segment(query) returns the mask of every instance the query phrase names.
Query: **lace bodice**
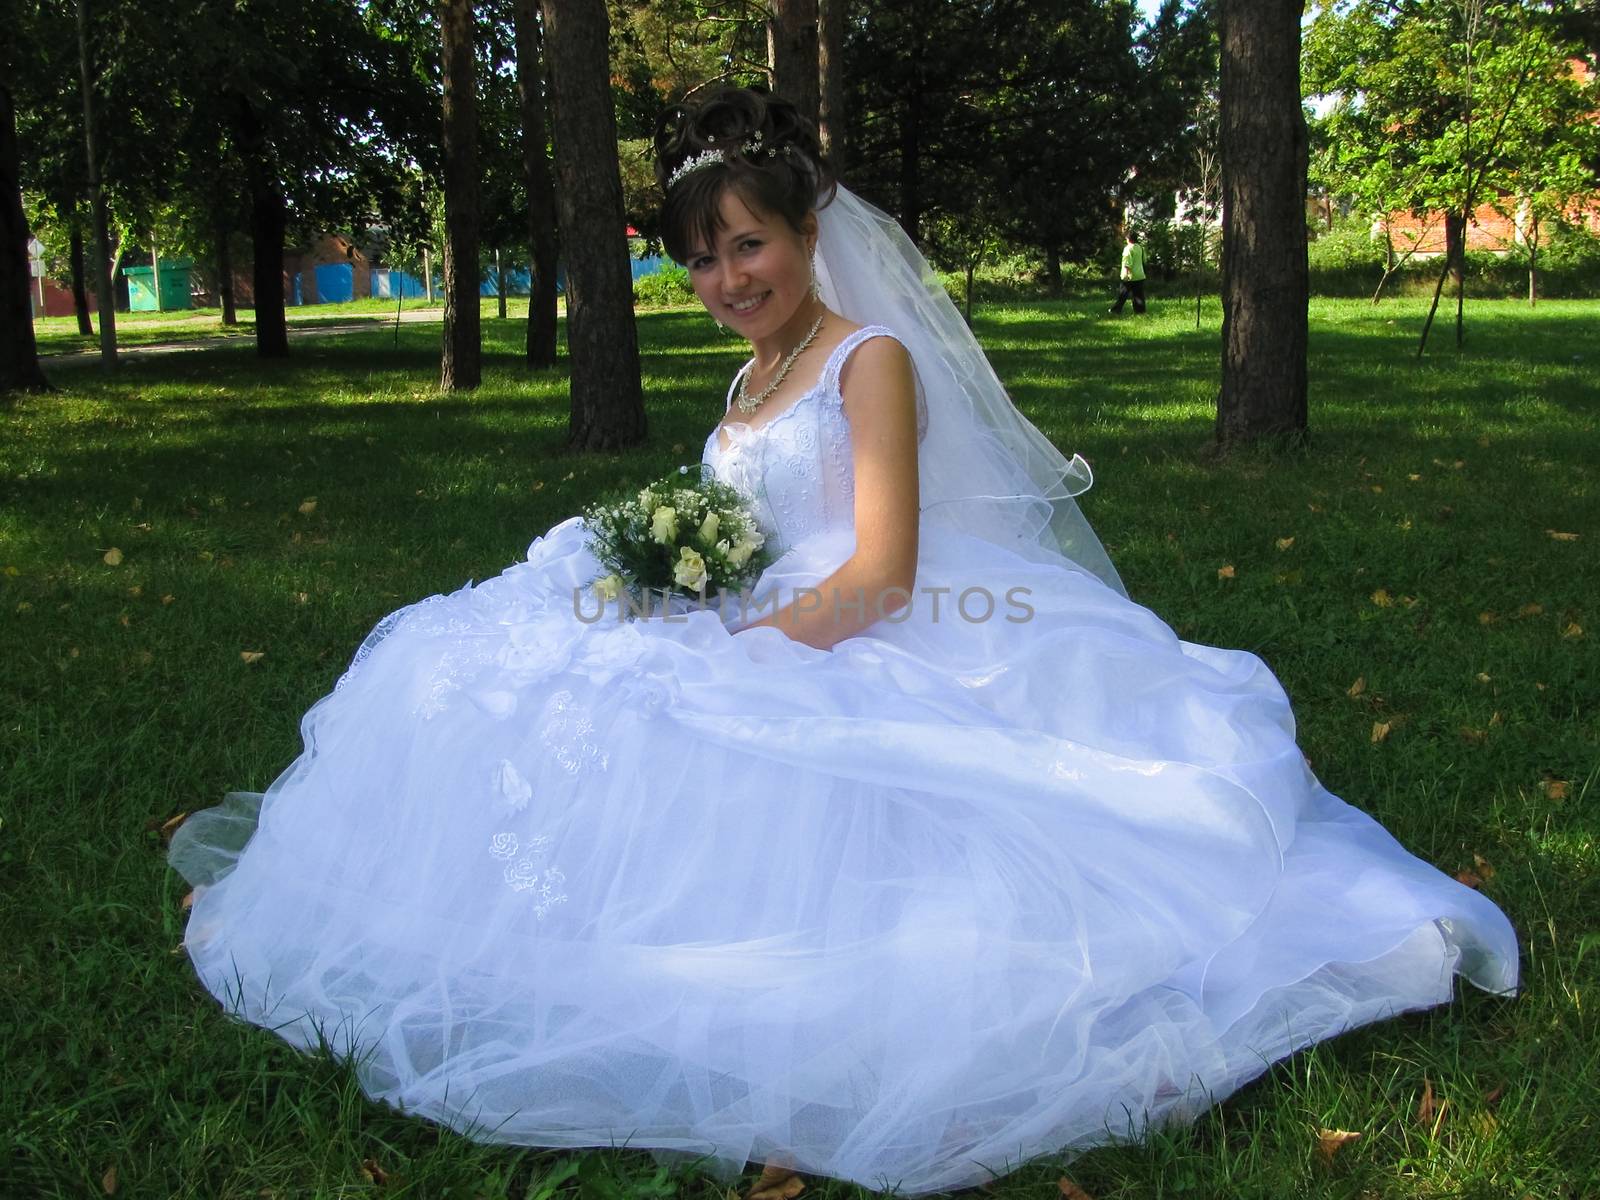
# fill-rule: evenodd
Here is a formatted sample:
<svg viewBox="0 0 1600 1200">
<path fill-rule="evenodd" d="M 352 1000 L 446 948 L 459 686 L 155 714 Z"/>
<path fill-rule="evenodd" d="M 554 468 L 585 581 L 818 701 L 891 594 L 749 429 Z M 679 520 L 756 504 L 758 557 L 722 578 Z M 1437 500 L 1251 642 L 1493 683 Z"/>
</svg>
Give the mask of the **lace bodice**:
<svg viewBox="0 0 1600 1200">
<path fill-rule="evenodd" d="M 745 494 L 775 554 L 781 554 L 808 535 L 854 526 L 854 468 L 849 426 L 842 407 L 840 376 L 852 350 L 872 337 L 896 335 L 882 325 L 870 325 L 849 334 L 831 353 L 815 385 L 772 418 L 754 426 L 739 421 L 713 428 L 706 442 L 701 462 L 717 477 Z M 739 379 L 752 364 L 746 363 L 729 388 L 728 403 L 730 407 Z M 721 446 L 723 434 L 730 444 Z"/>
</svg>

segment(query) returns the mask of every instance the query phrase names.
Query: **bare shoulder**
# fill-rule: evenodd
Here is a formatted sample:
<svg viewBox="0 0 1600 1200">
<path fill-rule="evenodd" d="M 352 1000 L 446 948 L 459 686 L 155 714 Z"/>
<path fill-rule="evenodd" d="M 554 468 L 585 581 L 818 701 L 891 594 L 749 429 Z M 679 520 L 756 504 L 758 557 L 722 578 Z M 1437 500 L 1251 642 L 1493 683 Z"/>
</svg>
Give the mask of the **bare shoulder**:
<svg viewBox="0 0 1600 1200">
<path fill-rule="evenodd" d="M 908 403 L 913 400 L 915 387 L 912 360 L 904 345 L 896 338 L 889 336 L 873 336 L 862 342 L 854 348 L 840 373 L 840 392 L 847 407 L 852 407 L 852 401 L 867 397 L 875 399 L 874 407 L 881 407 L 884 401 L 902 398 Z"/>
</svg>

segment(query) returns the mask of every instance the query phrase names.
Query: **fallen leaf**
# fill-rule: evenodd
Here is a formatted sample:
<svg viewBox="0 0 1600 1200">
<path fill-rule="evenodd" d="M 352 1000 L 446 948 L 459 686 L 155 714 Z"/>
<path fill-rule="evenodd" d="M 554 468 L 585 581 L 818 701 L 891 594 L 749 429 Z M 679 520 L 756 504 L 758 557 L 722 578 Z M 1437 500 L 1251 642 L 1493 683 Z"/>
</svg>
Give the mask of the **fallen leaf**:
<svg viewBox="0 0 1600 1200">
<path fill-rule="evenodd" d="M 1430 1078 L 1425 1074 L 1423 1091 L 1418 1103 L 1415 1118 L 1417 1124 L 1427 1127 L 1433 1126 L 1440 1111 L 1440 1107 L 1436 1099 Z"/>
<path fill-rule="evenodd" d="M 1422 477 L 1420 474 L 1414 473 L 1408 475 L 1408 480 L 1413 482 L 1420 481 Z"/>
<path fill-rule="evenodd" d="M 318 502 L 316 497 L 308 497 L 299 504 L 297 510 L 301 515 L 308 516 L 315 512 Z"/>
<path fill-rule="evenodd" d="M 1548 536 L 1554 540 L 1569 542 L 1579 540 L 1580 535 L 1578 533 L 1557 531 L 1552 529 L 1547 529 L 1546 532 Z"/>
<path fill-rule="evenodd" d="M 1482 684 L 1488 684 L 1491 682 L 1491 678 L 1487 673 L 1479 672 L 1476 676 L 1477 681 Z"/>
<path fill-rule="evenodd" d="M 745 1200 L 791 1200 L 805 1190 L 804 1180 L 792 1169 L 771 1164 L 766 1164 L 758 1181 L 745 1196 Z"/>
<path fill-rule="evenodd" d="M 162 596 L 160 601 L 162 605 L 169 605 L 174 602 L 175 598 L 172 594 L 166 594 Z"/>
<path fill-rule="evenodd" d="M 545 485 L 541 479 L 540 481 L 536 481 L 531 485 L 530 490 L 535 491 L 542 490 Z"/>
<path fill-rule="evenodd" d="M 159 832 L 164 841 L 170 841 L 171 837 L 187 818 L 189 814 L 188 811 L 182 811 L 162 822 L 159 827 Z"/>
<path fill-rule="evenodd" d="M 1392 722 L 1375 722 L 1372 727 L 1370 738 L 1371 743 L 1376 744 L 1384 741 L 1388 736 L 1392 727 Z"/>
<path fill-rule="evenodd" d="M 364 1178 L 380 1186 L 386 1185 L 389 1181 L 389 1175 L 374 1158 L 367 1158 L 362 1160 L 361 1168 Z"/>
<path fill-rule="evenodd" d="M 1093 1200 L 1092 1196 L 1065 1175 L 1058 1180 L 1058 1191 L 1065 1200 Z"/>
<path fill-rule="evenodd" d="M 1236 577 L 1236 572 L 1235 567 L 1231 564 L 1220 567 L 1217 571 L 1217 577 L 1223 579 L 1232 579 Z"/>
<path fill-rule="evenodd" d="M 1575 622 L 1569 622 L 1565 628 L 1561 631 L 1561 638 L 1569 640 L 1583 637 L 1583 630 L 1581 626 Z"/>
<path fill-rule="evenodd" d="M 1347 695 L 1352 698 L 1358 697 L 1365 692 L 1367 684 L 1364 676 L 1357 678 L 1350 686 L 1347 690 Z"/>
<path fill-rule="evenodd" d="M 107 1196 L 114 1196 L 119 1190 L 118 1168 L 112 1164 L 103 1174 L 100 1181 L 103 1194 Z"/>
<path fill-rule="evenodd" d="M 1295 544 L 1295 537 L 1290 536 L 1277 539 L 1275 543 L 1276 548 L 1280 551 L 1287 551 Z"/>
<path fill-rule="evenodd" d="M 1478 614 L 1478 620 L 1480 624 L 1486 626 L 1494 623 L 1498 618 L 1497 614 L 1492 611 L 1483 611 Z"/>
<path fill-rule="evenodd" d="M 1519 608 L 1516 615 L 1520 618 L 1524 618 L 1541 615 L 1544 611 L 1541 604 L 1536 603 L 1528 603 Z"/>
<path fill-rule="evenodd" d="M 1376 494 L 1381 494 L 1384 490 L 1383 486 L 1379 484 L 1371 485 L 1371 491 Z"/>
<path fill-rule="evenodd" d="M 120 565 L 123 561 L 123 552 L 118 547 L 112 547 L 105 552 L 103 556 L 103 561 L 106 565 L 115 567 Z"/>
<path fill-rule="evenodd" d="M 1477 890 L 1483 882 L 1482 878 L 1471 870 L 1464 869 L 1455 875 L 1456 881 L 1471 889 Z"/>
<path fill-rule="evenodd" d="M 1568 798 L 1570 785 L 1567 781 L 1555 779 L 1547 779 L 1542 781 L 1541 787 L 1548 799 L 1555 801 L 1562 801 Z"/>
<path fill-rule="evenodd" d="M 192 908 L 195 898 L 195 892 L 192 890 L 184 895 L 180 902 L 180 911 L 187 911 Z"/>
<path fill-rule="evenodd" d="M 1334 1157 L 1343 1146 L 1361 1137 L 1360 1132 L 1340 1130 L 1319 1129 L 1317 1135 L 1317 1153 L 1325 1165 L 1331 1166 Z"/>
<path fill-rule="evenodd" d="M 297 592 L 295 595 L 295 599 L 297 603 L 303 605 L 309 603 L 309 594 L 305 592 Z"/>
<path fill-rule="evenodd" d="M 1482 1098 L 1485 1105 L 1491 1107 L 1497 1104 L 1503 1095 L 1505 1090 L 1505 1085 L 1498 1084 Z"/>
<path fill-rule="evenodd" d="M 1380 588 L 1372 593 L 1370 597 L 1372 603 L 1379 607 L 1388 607 L 1392 605 L 1393 601 L 1391 596 L 1386 589 Z"/>
<path fill-rule="evenodd" d="M 1502 714 L 1498 710 L 1493 712 L 1489 720 L 1489 727 L 1498 727 L 1504 725 L 1504 719 Z"/>
<path fill-rule="evenodd" d="M 1482 729 L 1468 727 L 1464 727 L 1460 730 L 1460 734 L 1465 742 L 1481 744 L 1487 740 L 1487 732 Z"/>
<path fill-rule="evenodd" d="M 1494 878 L 1496 873 L 1494 867 L 1480 854 L 1474 853 L 1473 858 L 1475 867 L 1477 871 L 1483 879 L 1488 880 Z"/>
<path fill-rule="evenodd" d="M 265 652 L 245 650 L 240 652 L 240 656 L 243 662 L 247 664 L 252 664 L 261 660 L 265 656 Z"/>
</svg>

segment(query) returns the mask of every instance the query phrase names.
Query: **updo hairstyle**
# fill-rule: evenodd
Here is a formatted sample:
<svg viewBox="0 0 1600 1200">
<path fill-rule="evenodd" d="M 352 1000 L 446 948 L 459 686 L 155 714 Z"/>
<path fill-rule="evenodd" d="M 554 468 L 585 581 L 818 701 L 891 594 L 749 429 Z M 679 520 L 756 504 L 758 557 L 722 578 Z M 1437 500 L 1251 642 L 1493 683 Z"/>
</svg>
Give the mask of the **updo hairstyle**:
<svg viewBox="0 0 1600 1200">
<path fill-rule="evenodd" d="M 731 186 L 751 211 L 781 215 L 798 234 L 805 215 L 833 200 L 838 181 L 822 154 L 817 133 L 792 102 L 774 96 L 763 89 L 720 87 L 686 104 L 670 107 L 657 119 L 655 176 L 665 195 L 661 218 L 662 240 L 671 259 L 684 264 L 692 251 L 709 249 L 723 228 L 720 206 L 724 192 Z M 721 151 L 723 161 L 695 168 L 669 187 L 670 176 L 683 162 L 708 151 Z"/>
</svg>

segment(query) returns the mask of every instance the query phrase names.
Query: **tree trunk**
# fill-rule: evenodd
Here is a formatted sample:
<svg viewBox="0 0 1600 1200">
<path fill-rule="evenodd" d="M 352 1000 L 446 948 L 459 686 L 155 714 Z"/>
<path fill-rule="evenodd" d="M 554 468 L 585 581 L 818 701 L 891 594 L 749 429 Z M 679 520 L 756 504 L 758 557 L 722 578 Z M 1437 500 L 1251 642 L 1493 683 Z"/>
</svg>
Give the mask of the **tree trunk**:
<svg viewBox="0 0 1600 1200">
<path fill-rule="evenodd" d="M 85 282 L 85 255 L 82 228 L 76 205 L 74 205 L 69 222 L 69 258 L 70 284 L 79 335 L 92 338 L 94 331 L 90 318 L 87 289 Z"/>
<path fill-rule="evenodd" d="M 816 126 L 819 120 L 818 0 L 772 0 L 772 16 L 768 24 L 769 66 L 772 72 L 774 93 L 794 103 L 804 117 Z"/>
<path fill-rule="evenodd" d="M 529 366 L 538 369 L 557 365 L 557 293 L 556 280 L 558 247 L 554 189 L 547 152 L 548 139 L 537 0 L 516 0 L 515 16 L 518 82 L 523 128 L 522 144 L 527 185 L 531 270 L 526 355 Z"/>
<path fill-rule="evenodd" d="M 1046 250 L 1046 278 L 1051 296 L 1059 296 L 1062 289 L 1061 254 L 1058 247 L 1051 247 Z"/>
<path fill-rule="evenodd" d="M 88 44 L 88 0 L 78 0 L 76 14 L 81 89 L 84 112 L 84 131 L 87 177 L 96 250 L 96 285 L 102 368 L 109 371 L 115 368 L 117 361 L 115 296 L 112 285 L 113 271 L 109 231 L 109 221 L 96 150 L 91 66 Z"/>
<path fill-rule="evenodd" d="M 920 190 L 920 115 L 922 107 L 920 94 L 908 98 L 901 128 L 900 149 L 900 223 L 911 240 L 921 246 L 920 223 L 922 212 Z"/>
<path fill-rule="evenodd" d="M 218 298 L 222 313 L 222 323 L 224 327 L 233 327 L 238 325 L 236 308 L 230 240 L 231 234 L 226 219 L 219 217 L 216 226 L 216 267 L 218 278 Z"/>
<path fill-rule="evenodd" d="M 1456 297 L 1456 343 L 1458 350 L 1464 342 L 1464 287 L 1465 265 L 1465 237 L 1467 225 L 1467 215 L 1464 209 L 1460 214 L 1447 214 L 1446 223 L 1447 253 L 1450 265 L 1449 270 Z"/>
<path fill-rule="evenodd" d="M 444 260 L 444 327 L 440 387 L 445 390 L 471 390 L 481 383 L 481 341 L 479 291 L 479 186 L 477 164 L 477 126 L 473 6 L 471 0 L 440 0 L 443 73 L 443 139 L 445 222 Z"/>
<path fill-rule="evenodd" d="M 504 321 L 507 317 L 507 289 L 501 251 L 497 248 L 494 252 L 496 279 L 497 319 Z"/>
<path fill-rule="evenodd" d="M 284 245 L 286 222 L 284 195 L 276 180 L 268 177 L 268 165 L 258 158 L 249 163 L 254 306 L 257 352 L 261 358 L 280 358 L 289 356 L 284 291 Z"/>
<path fill-rule="evenodd" d="M 582 450 L 613 450 L 643 442 L 646 432 L 613 103 L 610 86 L 608 14 L 604 0 L 544 0 L 545 32 L 553 119 L 558 215 L 566 260 L 567 334 L 572 371 L 569 445 Z"/>
<path fill-rule="evenodd" d="M 28 247 L 29 233 L 22 205 L 20 175 L 20 152 L 17 139 L 14 101 L 9 84 L 0 80 L 0 238 L 0 359 L 0 396 L 13 391 L 46 390 L 49 386 L 39 364 L 34 333 Z"/>
<path fill-rule="evenodd" d="M 1223 357 L 1216 434 L 1222 448 L 1262 438 L 1302 440 L 1308 433 L 1306 352 L 1309 292 L 1305 206 L 1307 179 L 1307 132 L 1302 112 L 1299 78 L 1301 0 L 1223 0 L 1221 15 L 1221 65 L 1220 86 L 1223 217 L 1222 293 L 1223 297 Z"/>
<path fill-rule="evenodd" d="M 838 176 L 844 177 L 846 157 L 845 130 L 845 89 L 843 48 L 847 0 L 816 0 L 818 37 L 819 129 L 822 150 Z"/>
</svg>

